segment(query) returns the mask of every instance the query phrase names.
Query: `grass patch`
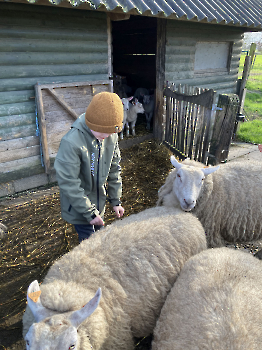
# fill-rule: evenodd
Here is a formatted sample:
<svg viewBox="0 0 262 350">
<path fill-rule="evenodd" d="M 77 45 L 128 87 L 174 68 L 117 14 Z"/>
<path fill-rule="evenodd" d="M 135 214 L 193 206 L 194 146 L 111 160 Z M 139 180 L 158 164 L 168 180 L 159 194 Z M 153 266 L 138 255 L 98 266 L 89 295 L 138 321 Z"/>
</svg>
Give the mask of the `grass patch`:
<svg viewBox="0 0 262 350">
<path fill-rule="evenodd" d="M 262 92 L 261 94 L 253 92 L 247 92 L 245 102 L 244 111 L 248 121 L 253 121 L 251 120 L 257 119 L 262 120 Z"/>
<path fill-rule="evenodd" d="M 262 120 L 262 87 L 261 89 L 262 83 L 262 54 L 256 54 L 255 60 L 253 65 L 252 65 L 246 86 L 247 90 L 244 107 L 244 113 L 248 122 L 253 120 L 258 119 Z M 245 58 L 245 54 L 243 54 L 240 59 L 239 73 L 239 77 L 241 79 L 244 66 Z"/>
<path fill-rule="evenodd" d="M 252 66 L 250 71 L 250 75 L 255 74 L 261 74 L 262 76 L 262 54 L 256 54 L 255 60 L 253 65 Z M 239 78 L 243 77 L 242 76 L 243 71 L 244 67 L 245 59 L 246 55 L 244 54 L 242 54 L 240 58 L 239 69 Z"/>
<path fill-rule="evenodd" d="M 256 75 L 250 74 L 250 75 L 247 82 L 246 86 L 247 90 L 261 91 L 262 81 L 262 72 L 261 75 Z"/>
<path fill-rule="evenodd" d="M 237 138 L 239 141 L 255 143 L 256 144 L 262 144 L 262 120 L 261 120 L 256 119 L 252 121 L 248 121 L 240 124 L 240 126 L 239 130 L 237 134 Z"/>
</svg>

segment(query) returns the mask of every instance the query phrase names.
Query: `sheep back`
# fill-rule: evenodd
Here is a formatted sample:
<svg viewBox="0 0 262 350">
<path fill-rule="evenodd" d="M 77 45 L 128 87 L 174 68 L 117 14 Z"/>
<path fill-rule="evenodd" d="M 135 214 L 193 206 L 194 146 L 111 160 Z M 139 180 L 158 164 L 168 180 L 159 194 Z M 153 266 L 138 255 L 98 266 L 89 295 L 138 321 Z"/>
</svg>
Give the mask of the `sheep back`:
<svg viewBox="0 0 262 350">
<path fill-rule="evenodd" d="M 184 264 L 190 257 L 206 248 L 206 240 L 204 230 L 198 219 L 189 213 L 185 213 L 177 209 L 161 207 L 152 208 L 118 221 L 99 231 L 54 263 L 50 269 L 41 286 L 41 300 L 43 305 L 48 308 L 60 312 L 64 312 L 77 309 L 91 299 L 98 287 L 102 288 L 102 299 L 97 309 L 80 327 L 83 334 L 91 334 L 93 349 L 132 349 L 131 336 L 140 337 L 149 335 L 153 331 L 156 321 L 166 297 Z"/>
<path fill-rule="evenodd" d="M 187 261 L 169 294 L 163 307 L 154 332 L 154 339 L 152 345 L 152 350 L 180 350 L 184 349 L 205 350 L 223 350 L 227 349 L 234 350 L 260 349 L 262 345 L 261 332 L 262 304 L 262 262 L 255 258 L 250 254 L 225 247 L 205 250 Z"/>
<path fill-rule="evenodd" d="M 222 246 L 227 242 L 244 242 L 261 239 L 262 235 L 262 179 L 261 162 L 251 161 L 238 161 L 221 164 L 220 169 L 212 174 L 208 175 L 206 178 L 212 181 L 212 186 L 208 184 L 204 181 L 203 189 L 197 202 L 196 206 L 192 212 L 198 217 L 206 230 L 208 243 L 210 247 Z M 211 186 L 213 190 L 210 192 Z"/>
</svg>

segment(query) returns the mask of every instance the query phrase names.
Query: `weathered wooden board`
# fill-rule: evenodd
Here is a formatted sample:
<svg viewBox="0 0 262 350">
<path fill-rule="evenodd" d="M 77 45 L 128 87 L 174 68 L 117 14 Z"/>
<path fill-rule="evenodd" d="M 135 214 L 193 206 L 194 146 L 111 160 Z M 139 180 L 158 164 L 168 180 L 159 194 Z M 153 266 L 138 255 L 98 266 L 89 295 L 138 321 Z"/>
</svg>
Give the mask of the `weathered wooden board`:
<svg viewBox="0 0 262 350">
<path fill-rule="evenodd" d="M 54 159 L 57 153 L 61 139 L 67 132 L 70 128 L 73 122 L 83 113 L 84 113 L 92 98 L 96 94 L 103 91 L 108 91 L 112 92 L 112 81 L 108 80 L 102 80 L 104 81 L 83 82 L 56 84 L 36 84 L 35 86 L 37 109 L 37 115 L 38 115 L 42 149 L 45 168 L 45 173 L 50 174 L 52 170 Z"/>
</svg>

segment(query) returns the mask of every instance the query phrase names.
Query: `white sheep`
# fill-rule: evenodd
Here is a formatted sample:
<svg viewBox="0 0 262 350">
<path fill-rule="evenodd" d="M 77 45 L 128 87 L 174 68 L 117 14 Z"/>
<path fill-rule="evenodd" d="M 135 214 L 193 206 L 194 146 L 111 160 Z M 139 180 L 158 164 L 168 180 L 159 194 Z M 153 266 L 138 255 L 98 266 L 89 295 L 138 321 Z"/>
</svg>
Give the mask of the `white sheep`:
<svg viewBox="0 0 262 350">
<path fill-rule="evenodd" d="M 126 123 L 127 117 L 127 110 L 128 112 L 131 105 L 130 102 L 133 98 L 133 96 L 126 98 L 121 98 L 121 99 L 123 106 L 123 127 L 119 135 L 121 140 L 122 138 L 123 140 L 123 131 Z"/>
<path fill-rule="evenodd" d="M 149 130 L 150 130 L 150 126 L 151 122 L 154 112 L 155 103 L 155 99 L 154 95 L 144 95 L 143 100 L 143 105 L 145 113 L 147 125 L 146 123 L 146 129 Z"/>
<path fill-rule="evenodd" d="M 233 350 L 262 349 L 262 329 L 261 325 L 262 313 L 262 262 L 257 259 L 250 254 L 241 251 L 223 247 L 223 248 L 208 249 L 194 256 L 187 261 L 169 294 L 163 307 L 155 329 L 151 350 Z"/>
<path fill-rule="evenodd" d="M 6 237 L 8 229 L 7 228 L 3 223 L 0 223 L 0 239 L 2 239 Z"/>
<path fill-rule="evenodd" d="M 144 109 L 142 103 L 138 102 L 138 100 L 136 99 L 131 103 L 129 103 L 129 108 L 126 112 L 126 115 L 124 115 L 124 120 L 126 117 L 125 123 L 123 126 L 123 130 L 124 128 L 125 126 L 126 130 L 126 135 L 128 138 L 129 134 L 129 122 L 131 125 L 132 135 L 135 136 L 135 126 L 137 119 L 137 114 L 140 113 L 144 113 Z M 122 129 L 122 134 L 123 136 L 123 131 Z M 121 139 L 121 134 L 120 137 Z"/>
<path fill-rule="evenodd" d="M 91 349 L 96 350 L 131 350 L 134 346 L 133 337 L 140 337 L 147 336 L 152 333 L 164 302 L 184 263 L 193 255 L 207 248 L 204 230 L 198 219 L 193 215 L 174 208 L 154 207 L 130 216 L 116 222 L 97 232 L 54 263 L 41 285 L 40 305 L 34 313 L 37 323 L 31 313 L 32 302 L 27 306 L 23 319 L 23 334 L 28 345 L 27 350 L 66 350 L 70 349 L 85 350 Z M 88 318 L 82 317 L 82 322 L 78 322 L 74 312 L 85 314 L 94 311 L 94 306 L 85 306 L 86 312 L 81 309 L 93 296 L 100 286 L 102 291 L 102 298 L 94 313 Z M 28 293 L 37 289 L 34 284 L 34 288 L 29 287 Z"/>
<path fill-rule="evenodd" d="M 159 191 L 157 205 L 163 204 L 167 206 L 181 207 L 185 211 L 192 211 L 202 223 L 207 235 L 208 247 L 224 246 L 226 242 L 246 242 L 262 238 L 262 179 L 261 162 L 255 161 L 242 161 L 225 163 L 215 167 L 204 168 L 203 164 L 188 159 L 179 164 L 172 155 L 171 161 L 175 168 L 168 176 L 165 183 Z"/>
</svg>

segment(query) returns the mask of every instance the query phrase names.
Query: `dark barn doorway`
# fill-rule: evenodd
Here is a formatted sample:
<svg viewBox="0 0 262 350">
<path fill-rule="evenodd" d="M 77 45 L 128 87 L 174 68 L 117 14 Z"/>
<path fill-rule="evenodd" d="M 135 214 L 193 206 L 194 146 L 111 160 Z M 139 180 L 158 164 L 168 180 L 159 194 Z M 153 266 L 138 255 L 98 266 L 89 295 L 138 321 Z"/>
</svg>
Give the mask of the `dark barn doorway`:
<svg viewBox="0 0 262 350">
<path fill-rule="evenodd" d="M 135 91 L 138 88 L 142 87 L 154 92 L 156 85 L 156 57 L 157 35 L 157 18 L 134 16 L 130 16 L 131 19 L 119 21 L 112 21 L 112 46 L 113 68 L 113 72 L 118 75 L 125 77 L 124 82 L 131 90 L 128 91 L 127 96 L 131 96 Z"/>
</svg>

